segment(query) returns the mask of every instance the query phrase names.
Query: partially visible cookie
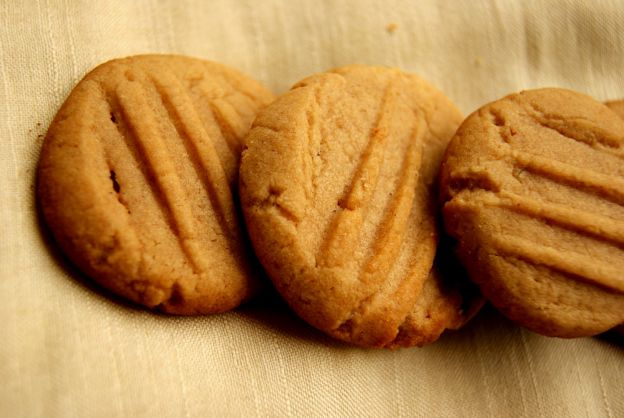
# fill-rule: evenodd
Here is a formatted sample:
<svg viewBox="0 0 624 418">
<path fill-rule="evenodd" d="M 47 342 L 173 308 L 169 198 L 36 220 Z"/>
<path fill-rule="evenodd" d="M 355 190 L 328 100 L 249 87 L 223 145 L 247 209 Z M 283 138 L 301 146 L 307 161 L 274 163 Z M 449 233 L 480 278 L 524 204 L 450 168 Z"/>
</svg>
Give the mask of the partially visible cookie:
<svg viewBox="0 0 624 418">
<path fill-rule="evenodd" d="M 38 175 L 38 196 L 45 219 L 57 242 L 76 265 L 103 286 L 139 304 L 177 314 L 200 314 L 224 311 L 235 307 L 251 296 L 257 286 L 251 267 L 235 202 L 240 154 L 245 136 L 258 110 L 273 99 L 272 94 L 257 82 L 238 72 L 218 64 L 181 56 L 147 55 L 114 60 L 101 65 L 92 71 L 75 87 L 50 126 L 42 150 Z"/>
<path fill-rule="evenodd" d="M 605 103 L 608 107 L 616 113 L 620 118 L 624 119 L 624 100 L 618 100 L 614 101 L 610 101 Z M 621 325 L 615 328 L 615 331 L 620 333 L 624 335 L 624 324 Z"/>
<path fill-rule="evenodd" d="M 438 240 L 436 224 L 436 178 L 442 153 L 461 120 L 461 114 L 446 97 L 420 78 L 394 69 L 360 66 L 350 66 L 309 77 L 260 112 L 247 139 L 247 149 L 243 152 L 240 182 L 241 201 L 251 239 L 257 254 L 279 292 L 300 316 L 314 326 L 338 339 L 365 347 L 389 347 L 421 345 L 434 341 L 445 329 L 460 327 L 474 310 L 463 310 L 465 301 L 455 282 L 445 283 L 432 266 Z"/>
<path fill-rule="evenodd" d="M 562 89 L 539 89 L 511 95 L 481 108 L 466 119 L 449 145 L 441 170 L 441 192 L 444 203 L 444 218 L 447 232 L 457 239 L 458 253 L 471 276 L 492 303 L 514 321 L 536 332 L 551 336 L 574 337 L 596 335 L 624 322 L 624 162 L 624 122 L 605 106 L 582 94 Z"/>
<path fill-rule="evenodd" d="M 609 101 L 604 104 L 608 106 L 608 107 L 616 113 L 619 117 L 624 119 L 624 100 L 617 100 L 615 101 Z"/>
</svg>

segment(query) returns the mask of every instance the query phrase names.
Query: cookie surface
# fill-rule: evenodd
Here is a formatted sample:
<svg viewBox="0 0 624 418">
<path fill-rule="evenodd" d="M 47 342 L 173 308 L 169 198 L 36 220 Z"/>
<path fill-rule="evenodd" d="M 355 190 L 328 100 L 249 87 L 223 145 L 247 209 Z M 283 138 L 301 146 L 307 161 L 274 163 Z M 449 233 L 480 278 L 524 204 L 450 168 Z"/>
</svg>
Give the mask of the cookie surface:
<svg viewBox="0 0 624 418">
<path fill-rule="evenodd" d="M 272 94 L 257 82 L 233 70 L 218 64 L 181 56 L 147 55 L 109 61 L 93 70 L 75 87 L 51 124 L 42 149 L 38 175 L 38 197 L 45 220 L 62 249 L 76 265 L 103 286 L 139 304 L 176 314 L 198 314 L 219 312 L 233 308 L 249 297 L 257 286 L 243 238 L 242 223 L 234 202 L 242 142 L 258 110 L 273 99 Z"/>
<path fill-rule="evenodd" d="M 240 190 L 242 207 L 256 253 L 278 290 L 296 312 L 309 323 L 336 338 L 362 346 L 386 347 L 420 345 L 433 341 L 447 328 L 456 328 L 465 322 L 461 296 L 454 284 L 446 286 L 432 266 L 438 240 L 435 219 L 435 180 L 443 150 L 461 120 L 461 114 L 446 97 L 421 79 L 392 69 L 358 66 L 350 66 L 315 75 L 303 80 L 261 112 L 250 131 L 241 164 Z"/>
<path fill-rule="evenodd" d="M 624 322 L 624 174 L 624 122 L 605 106 L 582 94 L 560 89 L 540 89 L 511 95 L 481 108 L 466 119 L 449 145 L 441 170 L 441 194 L 445 202 L 443 212 L 447 232 L 456 238 L 458 253 L 474 281 L 478 283 L 483 293 L 493 304 L 514 321 L 536 332 L 550 336 L 575 337 L 594 335 Z"/>
</svg>

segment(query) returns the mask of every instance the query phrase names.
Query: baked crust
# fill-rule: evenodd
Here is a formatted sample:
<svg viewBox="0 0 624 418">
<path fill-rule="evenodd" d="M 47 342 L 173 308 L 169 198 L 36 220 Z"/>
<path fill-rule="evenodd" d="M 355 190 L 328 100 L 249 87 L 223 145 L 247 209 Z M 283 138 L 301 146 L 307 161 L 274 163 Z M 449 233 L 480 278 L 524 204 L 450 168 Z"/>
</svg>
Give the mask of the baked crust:
<svg viewBox="0 0 624 418">
<path fill-rule="evenodd" d="M 446 97 L 420 78 L 394 69 L 350 65 L 306 78 L 260 113 L 249 134 L 241 165 L 240 187 L 241 201 L 248 229 L 257 254 L 279 292 L 296 312 L 310 324 L 338 339 L 365 347 L 388 347 L 422 345 L 435 340 L 447 328 L 457 328 L 466 321 L 467 313 L 462 308 L 464 301 L 455 284 L 445 286 L 432 266 L 438 241 L 436 222 L 436 178 L 442 153 L 461 120 L 461 114 Z"/>
<path fill-rule="evenodd" d="M 76 265 L 104 287 L 139 304 L 177 314 L 203 314 L 224 311 L 235 307 L 252 295 L 257 286 L 234 200 L 242 142 L 258 110 L 273 99 L 272 94 L 258 83 L 234 70 L 218 64 L 182 56 L 162 55 L 144 55 L 109 61 L 92 70 L 73 90 L 51 124 L 44 142 L 38 172 L 38 195 L 45 219 L 57 242 Z"/>
<path fill-rule="evenodd" d="M 472 278 L 491 302 L 512 320 L 536 332 L 549 336 L 576 337 L 596 335 L 624 321 L 624 122 L 605 106 L 582 94 L 562 89 L 538 89 L 514 94 L 480 108 L 465 120 L 447 149 L 441 171 L 441 187 L 444 221 L 447 232 L 457 239 L 457 251 Z"/>
</svg>

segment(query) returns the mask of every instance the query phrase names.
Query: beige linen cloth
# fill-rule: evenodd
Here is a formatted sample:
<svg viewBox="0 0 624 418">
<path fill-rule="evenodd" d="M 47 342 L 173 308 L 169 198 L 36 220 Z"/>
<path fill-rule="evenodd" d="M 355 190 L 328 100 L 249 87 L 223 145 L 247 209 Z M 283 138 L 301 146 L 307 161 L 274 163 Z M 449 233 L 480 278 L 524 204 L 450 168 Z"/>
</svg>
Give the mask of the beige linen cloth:
<svg viewBox="0 0 624 418">
<path fill-rule="evenodd" d="M 169 317 L 130 307 L 89 285 L 73 268 L 69 268 L 40 230 L 34 193 L 35 171 L 43 136 L 51 119 L 77 81 L 92 67 L 111 58 L 141 53 L 170 52 L 219 61 L 248 73 L 279 93 L 304 76 L 336 66 L 355 63 L 395 66 L 421 75 L 444 91 L 467 114 L 485 103 L 521 89 L 554 86 L 576 89 L 602 100 L 624 98 L 624 3 L 617 1 L 288 1 L 104 1 L 91 3 L 69 0 L 0 1 L 0 417 L 183 417 L 238 416 L 280 417 L 523 416 L 624 417 L 624 345 L 613 338 L 551 339 L 518 328 L 489 307 L 460 332 L 447 333 L 436 343 L 427 347 L 392 351 L 365 350 L 336 343 L 306 325 L 275 299 L 266 298 L 229 313 L 204 317 Z"/>
</svg>

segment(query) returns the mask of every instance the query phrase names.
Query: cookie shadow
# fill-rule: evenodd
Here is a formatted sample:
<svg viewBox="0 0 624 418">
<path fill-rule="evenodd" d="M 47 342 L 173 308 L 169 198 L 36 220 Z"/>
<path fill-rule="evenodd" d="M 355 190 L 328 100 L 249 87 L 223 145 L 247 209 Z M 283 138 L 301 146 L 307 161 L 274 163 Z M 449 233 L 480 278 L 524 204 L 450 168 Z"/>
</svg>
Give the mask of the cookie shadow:
<svg viewBox="0 0 624 418">
<path fill-rule="evenodd" d="M 458 330 L 448 330 L 444 332 L 436 343 L 443 345 L 456 346 L 468 346 L 477 339 L 491 341 L 495 340 L 504 341 L 508 344 L 516 342 L 521 344 L 520 334 L 524 333 L 529 336 L 530 343 L 537 343 L 544 344 L 554 340 L 572 345 L 577 338 L 569 339 L 545 336 L 534 332 L 518 325 L 504 315 L 488 302 L 483 307 L 468 323 Z M 601 343 L 617 349 L 624 349 L 624 334 L 614 330 L 611 330 L 604 333 L 591 337 L 584 338 L 592 338 Z"/>
<path fill-rule="evenodd" d="M 287 337 L 307 344 L 320 345 L 327 348 L 338 349 L 362 349 L 332 338 L 307 323 L 296 314 L 281 297 L 274 288 L 269 287 L 261 296 L 245 304 L 237 309 L 237 313 L 255 325 L 270 330 Z"/>
<path fill-rule="evenodd" d="M 624 349 L 624 331 L 621 332 L 612 330 L 606 332 L 595 337 L 599 341 L 606 344 L 620 349 Z"/>
<path fill-rule="evenodd" d="M 460 347 L 463 346 L 470 346 L 474 340 L 483 338 L 488 339 L 497 335 L 508 334 L 518 330 L 518 326 L 516 325 L 498 311 L 490 304 L 486 302 L 479 309 L 461 328 L 455 330 L 451 329 L 445 330 L 437 341 L 432 344 L 449 345 Z"/>
</svg>

